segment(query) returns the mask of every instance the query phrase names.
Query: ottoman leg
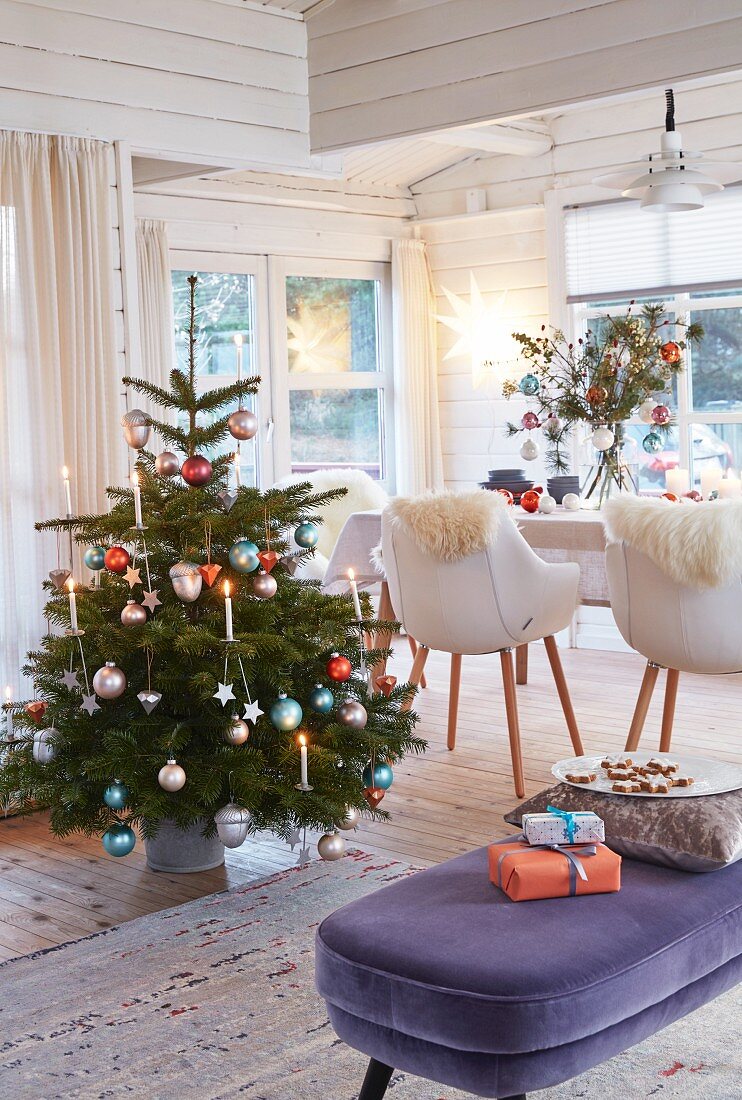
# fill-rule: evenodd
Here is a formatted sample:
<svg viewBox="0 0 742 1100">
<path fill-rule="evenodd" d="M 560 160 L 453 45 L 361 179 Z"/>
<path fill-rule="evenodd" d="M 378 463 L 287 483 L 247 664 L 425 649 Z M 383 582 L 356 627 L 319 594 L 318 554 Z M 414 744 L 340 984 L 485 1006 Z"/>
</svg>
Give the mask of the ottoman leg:
<svg viewBox="0 0 742 1100">
<path fill-rule="evenodd" d="M 382 1100 L 385 1094 L 394 1069 L 371 1057 L 358 1100 Z"/>
</svg>

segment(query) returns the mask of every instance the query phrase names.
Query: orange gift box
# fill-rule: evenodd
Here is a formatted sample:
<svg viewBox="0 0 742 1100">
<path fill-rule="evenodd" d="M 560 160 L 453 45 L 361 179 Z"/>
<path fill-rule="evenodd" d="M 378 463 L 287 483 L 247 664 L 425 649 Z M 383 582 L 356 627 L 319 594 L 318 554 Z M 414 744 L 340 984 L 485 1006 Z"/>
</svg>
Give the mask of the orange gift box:
<svg viewBox="0 0 742 1100">
<path fill-rule="evenodd" d="M 514 901 L 522 901 L 611 892 L 617 892 L 620 888 L 621 857 L 602 844 L 566 846 L 532 846 L 522 840 L 493 843 L 489 848 L 489 879 Z"/>
</svg>

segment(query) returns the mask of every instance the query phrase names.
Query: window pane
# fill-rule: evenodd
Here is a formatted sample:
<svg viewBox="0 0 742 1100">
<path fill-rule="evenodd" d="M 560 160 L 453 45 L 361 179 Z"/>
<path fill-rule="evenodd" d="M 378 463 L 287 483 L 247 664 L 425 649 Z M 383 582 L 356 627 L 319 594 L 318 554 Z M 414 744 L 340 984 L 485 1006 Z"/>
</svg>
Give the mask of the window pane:
<svg viewBox="0 0 742 1100">
<path fill-rule="evenodd" d="M 722 308 L 695 312 L 692 319 L 701 323 L 705 331 L 703 340 L 692 348 L 692 392 L 694 409 L 707 412 L 723 412 L 742 409 L 742 308 Z"/>
<path fill-rule="evenodd" d="M 626 456 L 628 463 L 638 463 L 639 473 L 638 489 L 642 492 L 663 492 L 665 488 L 665 478 L 667 470 L 687 464 L 680 461 L 678 427 L 673 427 L 667 437 L 663 450 L 656 454 L 648 454 L 642 447 L 643 440 L 650 430 L 648 424 L 626 424 L 625 435 L 627 441 Z"/>
<path fill-rule="evenodd" d="M 292 472 L 298 473 L 336 466 L 362 468 L 374 479 L 382 478 L 382 440 L 381 391 L 376 389 L 343 390 L 339 389 L 324 389 L 319 391 L 296 390 L 290 392 L 290 412 Z"/>
<path fill-rule="evenodd" d="M 253 293 L 253 275 L 197 272 L 199 280 L 196 297 L 198 334 L 197 355 L 197 374 L 202 375 L 236 375 L 237 352 L 234 342 L 234 334 L 241 333 L 243 337 L 243 377 L 258 373 L 255 361 Z M 186 279 L 194 272 L 174 271 L 172 275 L 176 338 L 177 363 L 183 369 L 187 369 L 188 357 L 189 287 Z"/>
<path fill-rule="evenodd" d="M 691 433 L 692 465 L 694 483 L 696 488 L 700 487 L 702 471 L 713 470 L 726 471 L 732 468 L 737 474 L 742 464 L 742 424 L 691 424 L 689 429 Z"/>
<path fill-rule="evenodd" d="M 378 284 L 376 280 L 289 276 L 286 281 L 289 369 L 290 373 L 337 373 L 349 371 L 374 372 L 378 370 L 378 331 L 377 314 Z"/>
</svg>

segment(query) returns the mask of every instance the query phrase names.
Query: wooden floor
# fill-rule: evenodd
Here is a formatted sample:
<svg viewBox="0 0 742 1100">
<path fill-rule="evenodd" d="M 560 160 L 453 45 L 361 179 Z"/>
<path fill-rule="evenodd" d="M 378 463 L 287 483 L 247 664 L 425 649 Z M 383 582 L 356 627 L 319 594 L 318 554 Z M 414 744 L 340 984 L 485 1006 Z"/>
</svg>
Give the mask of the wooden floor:
<svg viewBox="0 0 742 1100">
<path fill-rule="evenodd" d="M 29 818 L 0 821 L 0 960 L 44 948 L 291 866 L 298 857 L 283 843 L 267 836 L 228 853 L 225 867 L 210 872 L 181 876 L 150 872 L 146 866 L 141 844 L 125 860 L 107 857 L 98 839 L 72 838 L 60 841 L 50 836 L 44 814 Z M 498 658 L 493 656 L 464 659 L 457 748 L 453 753 L 446 750 L 448 658 L 432 653 L 426 669 L 428 685 L 419 700 L 420 732 L 430 743 L 426 755 L 410 758 L 396 768 L 394 784 L 382 805 L 392 813 L 391 822 L 365 824 L 353 838 L 359 847 L 420 866 L 437 862 L 511 831 L 501 816 L 518 802 L 513 791 Z M 586 752 L 622 749 L 645 662 L 635 655 L 568 649 L 562 656 Z M 742 676 L 681 678 L 673 747 L 738 761 L 742 752 L 742 725 L 739 708 Z M 518 688 L 527 794 L 535 793 L 550 782 L 550 763 L 572 753 L 543 647 L 531 646 L 529 685 Z M 641 746 L 658 748 L 663 679 L 662 673 Z M 400 664 L 390 669 L 402 678 L 410 671 L 406 646 L 399 646 Z"/>
</svg>

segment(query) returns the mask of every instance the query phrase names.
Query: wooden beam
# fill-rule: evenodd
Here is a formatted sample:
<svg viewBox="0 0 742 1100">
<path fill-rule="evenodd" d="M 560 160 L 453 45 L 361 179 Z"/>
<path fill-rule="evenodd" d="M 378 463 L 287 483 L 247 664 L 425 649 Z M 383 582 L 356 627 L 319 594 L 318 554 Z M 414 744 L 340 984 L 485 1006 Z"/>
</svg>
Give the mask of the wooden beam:
<svg viewBox="0 0 742 1100">
<path fill-rule="evenodd" d="M 533 157 L 546 153 L 552 149 L 553 142 L 547 127 L 541 127 L 539 131 L 520 129 L 514 125 L 509 126 L 504 124 L 484 127 L 466 127 L 425 134 L 425 140 L 450 146 L 475 149 L 491 153 Z"/>
</svg>

